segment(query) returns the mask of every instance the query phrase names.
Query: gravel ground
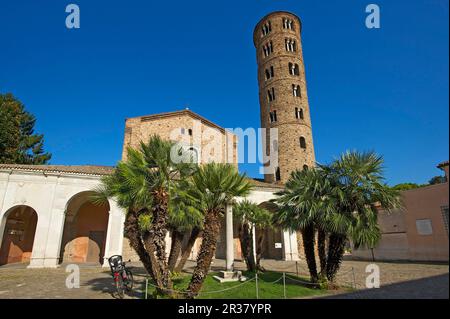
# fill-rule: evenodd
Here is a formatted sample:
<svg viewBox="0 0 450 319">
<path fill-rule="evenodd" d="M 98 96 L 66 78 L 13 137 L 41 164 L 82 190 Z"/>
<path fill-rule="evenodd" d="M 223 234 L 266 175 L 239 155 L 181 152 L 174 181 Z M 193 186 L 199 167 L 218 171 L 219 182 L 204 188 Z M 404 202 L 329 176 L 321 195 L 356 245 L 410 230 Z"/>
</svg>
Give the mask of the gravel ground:
<svg viewBox="0 0 450 319">
<path fill-rule="evenodd" d="M 449 266 L 440 264 L 396 263 L 376 262 L 380 270 L 380 276 L 381 288 L 367 290 L 365 284 L 368 273 L 365 272 L 366 268 L 371 262 L 345 260 L 337 277 L 338 284 L 349 287 L 357 287 L 357 292 L 338 294 L 333 294 L 327 298 L 445 298 L 449 298 L 448 288 L 449 284 Z M 80 288 L 70 289 L 66 287 L 66 281 L 67 275 L 65 265 L 55 269 L 26 269 L 26 265 L 20 264 L 0 266 L 0 298 L 75 298 L 92 299 L 114 298 L 114 288 L 112 279 L 108 268 L 102 268 L 91 265 L 80 265 Z M 268 260 L 263 260 L 262 265 L 269 270 L 292 273 L 307 277 L 308 273 L 305 262 L 291 262 Z M 134 293 L 126 298 L 141 298 L 143 294 L 143 288 L 145 280 L 145 272 L 139 264 L 131 264 L 136 283 Z M 212 270 L 222 270 L 225 265 L 223 260 L 215 260 L 212 266 Z M 244 270 L 246 264 L 236 261 L 235 268 Z M 187 263 L 186 271 L 191 272 L 195 265 L 192 261 Z"/>
</svg>

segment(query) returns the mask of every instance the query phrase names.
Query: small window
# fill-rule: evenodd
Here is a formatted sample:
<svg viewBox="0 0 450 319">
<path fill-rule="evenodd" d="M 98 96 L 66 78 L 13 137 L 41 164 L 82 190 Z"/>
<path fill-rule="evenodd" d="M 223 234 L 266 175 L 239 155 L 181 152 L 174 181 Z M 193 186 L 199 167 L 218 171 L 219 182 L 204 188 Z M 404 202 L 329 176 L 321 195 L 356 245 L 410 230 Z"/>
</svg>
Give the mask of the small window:
<svg viewBox="0 0 450 319">
<path fill-rule="evenodd" d="M 268 57 L 272 52 L 273 54 L 273 44 L 271 40 L 270 42 L 264 45 L 263 47 L 263 51 L 264 57 Z"/>
<path fill-rule="evenodd" d="M 300 74 L 299 69 L 299 65 L 295 63 L 295 64 L 293 63 L 289 63 L 288 67 L 289 69 L 289 73 L 294 76 L 299 76 Z"/>
<path fill-rule="evenodd" d="M 191 136 L 193 135 L 193 133 L 192 129 L 188 129 L 188 135 Z"/>
<path fill-rule="evenodd" d="M 300 146 L 302 149 L 306 149 L 306 141 L 304 137 L 300 137 L 299 142 L 300 140 Z"/>
<path fill-rule="evenodd" d="M 270 33 L 272 29 L 271 24 L 271 22 L 269 21 L 265 23 L 262 27 L 262 36 L 264 36 Z"/>
<path fill-rule="evenodd" d="M 296 119 L 304 119 L 303 109 L 301 108 L 297 108 L 296 106 L 295 111 L 295 115 Z"/>
<path fill-rule="evenodd" d="M 265 70 L 265 79 L 268 80 L 274 77 L 274 69 L 272 65 L 270 68 Z"/>
<path fill-rule="evenodd" d="M 281 174 L 280 169 L 278 166 L 275 173 L 275 179 L 276 181 L 280 181 L 281 179 Z"/>
<path fill-rule="evenodd" d="M 292 86 L 293 96 L 296 97 L 301 97 L 301 95 L 300 86 L 298 85 L 293 84 Z"/>
<path fill-rule="evenodd" d="M 308 165 L 304 164 L 306 165 L 303 165 L 303 170 L 308 170 L 309 169 Z"/>
<path fill-rule="evenodd" d="M 447 233 L 447 237 L 449 234 L 449 207 L 447 206 L 442 206 L 441 208 L 442 214 L 444 225 L 444 227 Z"/>
<path fill-rule="evenodd" d="M 285 29 L 294 30 L 294 24 L 293 20 L 287 18 L 283 18 L 283 29 Z"/>
<path fill-rule="evenodd" d="M 269 118 L 271 123 L 277 122 L 277 114 L 276 110 L 274 111 L 269 113 Z"/>
<path fill-rule="evenodd" d="M 291 52 L 296 52 L 297 49 L 296 44 L 296 40 L 292 39 L 285 38 L 285 47 L 286 51 Z"/>
<path fill-rule="evenodd" d="M 274 88 L 271 88 L 271 89 L 267 91 L 268 101 L 271 102 L 275 100 L 275 92 Z"/>
<path fill-rule="evenodd" d="M 432 223 L 431 219 L 419 219 L 421 220 L 416 220 L 416 225 L 417 231 L 419 235 L 431 235 L 433 234 Z"/>
</svg>

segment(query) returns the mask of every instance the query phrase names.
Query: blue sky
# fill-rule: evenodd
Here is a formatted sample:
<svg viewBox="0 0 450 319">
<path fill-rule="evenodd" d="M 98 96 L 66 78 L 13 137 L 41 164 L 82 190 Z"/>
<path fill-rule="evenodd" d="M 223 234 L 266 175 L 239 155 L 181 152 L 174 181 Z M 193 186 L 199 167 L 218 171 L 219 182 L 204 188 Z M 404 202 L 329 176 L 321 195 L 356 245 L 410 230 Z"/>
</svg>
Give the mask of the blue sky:
<svg viewBox="0 0 450 319">
<path fill-rule="evenodd" d="M 194 111 L 224 127 L 259 127 L 259 110 L 255 52 L 252 41 L 253 28 L 260 18 L 273 10 L 288 10 L 300 16 L 303 22 L 303 45 L 316 155 L 318 162 L 328 162 L 347 149 L 374 150 L 385 156 L 386 174 L 389 183 L 412 182 L 423 183 L 441 172 L 434 167 L 449 157 L 449 121 L 448 0 L 408 1 L 395 0 L 383 1 L 284 1 L 280 0 L 224 1 L 104 1 L 70 0 L 12 1 L 0 0 L 0 93 L 13 92 L 37 118 L 37 131 L 45 134 L 46 149 L 53 153 L 52 164 L 90 164 L 113 165 L 120 159 L 125 118 L 180 109 L 188 106 Z M 65 6 L 70 3 L 79 4 L 81 11 L 81 29 L 71 31 L 65 27 Z M 381 29 L 370 30 L 365 27 L 365 6 L 374 2 L 381 7 Z M 242 164 L 239 168 L 255 178 L 258 174 L 258 164 Z"/>
</svg>

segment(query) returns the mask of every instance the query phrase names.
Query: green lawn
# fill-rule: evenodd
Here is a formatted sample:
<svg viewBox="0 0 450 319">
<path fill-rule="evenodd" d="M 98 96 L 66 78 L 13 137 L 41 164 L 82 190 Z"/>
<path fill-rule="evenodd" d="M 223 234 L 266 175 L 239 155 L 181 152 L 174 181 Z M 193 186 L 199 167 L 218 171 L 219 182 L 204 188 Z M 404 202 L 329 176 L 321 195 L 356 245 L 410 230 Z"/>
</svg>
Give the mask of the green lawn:
<svg viewBox="0 0 450 319">
<path fill-rule="evenodd" d="M 255 280 L 248 281 L 244 284 L 240 282 L 219 283 L 212 277 L 218 273 L 210 273 L 206 279 L 198 298 L 201 299 L 256 299 L 256 285 Z M 275 283 L 276 280 L 282 277 L 283 273 L 267 271 L 258 275 L 259 299 L 284 299 L 283 279 L 281 279 Z M 289 279 L 289 277 L 298 280 L 307 282 L 309 280 L 290 274 L 286 276 L 286 298 L 305 297 L 324 294 L 326 290 L 317 289 L 310 286 L 299 283 Z M 187 288 L 190 279 L 190 275 L 184 274 L 173 279 L 174 285 L 174 289 L 181 291 Z M 149 286 L 148 291 L 148 298 L 152 298 L 154 291 L 154 287 Z M 245 276 L 250 279 L 256 276 L 252 273 L 243 272 Z M 225 291 L 210 293 L 214 291 L 223 290 L 229 288 L 234 288 Z"/>
</svg>

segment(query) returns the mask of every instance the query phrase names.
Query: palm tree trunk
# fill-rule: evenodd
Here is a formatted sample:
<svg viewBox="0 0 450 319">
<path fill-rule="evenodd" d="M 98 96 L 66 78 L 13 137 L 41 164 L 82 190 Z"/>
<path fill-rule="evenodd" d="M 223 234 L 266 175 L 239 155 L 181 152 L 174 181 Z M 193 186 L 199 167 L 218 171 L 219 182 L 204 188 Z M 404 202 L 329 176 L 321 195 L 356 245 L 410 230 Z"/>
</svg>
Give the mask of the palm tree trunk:
<svg viewBox="0 0 450 319">
<path fill-rule="evenodd" d="M 163 283 L 155 255 L 155 251 L 153 245 L 149 245 L 145 244 L 149 241 L 148 233 L 142 236 L 139 228 L 138 219 L 138 215 L 134 210 L 129 209 L 125 222 L 124 226 L 124 230 L 126 235 L 130 242 L 130 246 L 134 248 L 145 268 L 155 283 L 159 287 L 158 292 L 163 293 Z"/>
<path fill-rule="evenodd" d="M 262 267 L 260 263 L 262 256 L 262 245 L 264 240 L 264 236 L 265 232 L 264 229 L 261 229 L 260 234 L 261 235 L 257 236 L 256 243 L 256 269 L 263 272 L 265 271 L 264 267 Z"/>
<path fill-rule="evenodd" d="M 170 274 L 168 264 L 166 258 L 166 239 L 168 220 L 168 193 L 164 190 L 159 190 L 154 192 L 155 203 L 152 209 L 153 216 L 151 228 L 149 232 L 151 240 L 155 246 L 155 250 L 159 268 L 161 275 L 164 287 L 170 290 L 172 289 L 172 282 L 170 278 Z"/>
<path fill-rule="evenodd" d="M 194 245 L 196 241 L 199 236 L 201 231 L 199 228 L 195 227 L 191 232 L 190 236 L 186 245 L 182 251 L 182 255 L 180 260 L 178 264 L 175 269 L 175 272 L 181 272 L 183 269 L 185 264 L 188 259 Z"/>
<path fill-rule="evenodd" d="M 158 288 L 157 287 L 158 293 L 164 294 L 165 292 L 165 284 L 163 280 L 159 264 L 156 257 L 154 244 L 149 232 L 146 232 L 143 236 L 144 246 L 145 244 L 145 249 L 149 257 L 151 264 L 151 265 L 153 272 L 152 278 Z"/>
<path fill-rule="evenodd" d="M 130 245 L 135 251 L 139 257 L 141 262 L 143 263 L 144 267 L 152 278 L 155 279 L 154 276 L 155 265 L 153 264 L 149 254 L 146 250 L 144 245 L 142 242 L 139 228 L 138 221 L 137 213 L 133 210 L 129 209 L 125 219 L 124 228 L 124 232 L 129 241 Z"/>
<path fill-rule="evenodd" d="M 320 264 L 320 277 L 322 277 L 326 276 L 327 261 L 326 246 L 326 242 L 327 236 L 326 232 L 320 229 L 318 231 L 318 252 Z"/>
<path fill-rule="evenodd" d="M 334 283 L 335 277 L 339 269 L 344 255 L 346 238 L 345 236 L 337 234 L 331 234 L 329 240 L 328 256 L 327 265 L 327 273 L 326 271 L 327 278 L 330 283 Z"/>
<path fill-rule="evenodd" d="M 184 236 L 185 235 L 177 230 L 173 230 L 172 233 L 171 249 L 170 252 L 168 262 L 169 271 L 173 272 L 174 269 L 179 256 L 181 251 L 182 243 Z"/>
<path fill-rule="evenodd" d="M 220 229 L 220 212 L 212 210 L 207 212 L 205 218 L 202 243 L 199 254 L 197 258 L 197 264 L 194 270 L 191 280 L 187 289 L 188 294 L 187 298 L 193 298 L 197 296 L 209 271 L 210 265 L 216 250 L 218 236 Z"/>
<path fill-rule="evenodd" d="M 241 248 L 247 268 L 248 271 L 252 272 L 256 271 L 256 263 L 253 248 L 253 234 L 251 226 L 248 223 L 244 222 L 240 227 L 240 232 L 239 230 Z"/>
<path fill-rule="evenodd" d="M 316 262 L 315 255 L 315 234 L 314 227 L 311 225 L 306 227 L 302 231 L 302 236 L 305 256 L 310 274 L 311 280 L 313 282 L 317 282 L 318 278 Z"/>
</svg>

